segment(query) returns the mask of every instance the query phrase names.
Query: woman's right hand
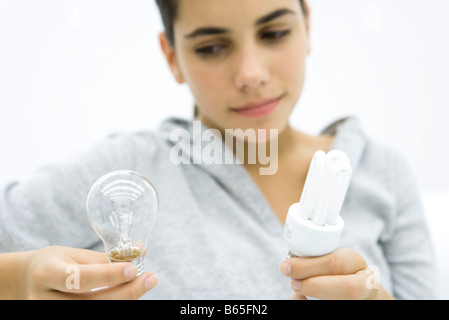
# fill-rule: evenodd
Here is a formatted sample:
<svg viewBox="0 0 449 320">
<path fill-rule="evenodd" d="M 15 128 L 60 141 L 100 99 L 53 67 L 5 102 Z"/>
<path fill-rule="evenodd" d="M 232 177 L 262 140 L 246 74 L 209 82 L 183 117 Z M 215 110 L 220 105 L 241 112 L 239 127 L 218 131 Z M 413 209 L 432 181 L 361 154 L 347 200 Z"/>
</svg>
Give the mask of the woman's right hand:
<svg viewBox="0 0 449 320">
<path fill-rule="evenodd" d="M 138 299 L 158 283 L 156 276 L 152 272 L 147 272 L 137 277 L 137 267 L 131 263 L 116 263 L 110 264 L 106 254 L 87 250 L 64 247 L 49 247 L 38 250 L 28 252 L 24 259 L 24 263 L 20 269 L 21 276 L 17 278 L 16 299 L 125 299 Z"/>
</svg>

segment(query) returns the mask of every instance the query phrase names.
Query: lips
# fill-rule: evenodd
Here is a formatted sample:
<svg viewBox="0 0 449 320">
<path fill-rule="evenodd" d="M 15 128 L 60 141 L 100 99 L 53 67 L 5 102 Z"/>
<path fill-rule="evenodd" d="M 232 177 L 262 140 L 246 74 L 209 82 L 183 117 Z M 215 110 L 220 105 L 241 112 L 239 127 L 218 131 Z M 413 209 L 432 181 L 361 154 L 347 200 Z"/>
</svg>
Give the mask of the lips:
<svg viewBox="0 0 449 320">
<path fill-rule="evenodd" d="M 263 99 L 256 100 L 240 106 L 235 108 L 231 108 L 232 111 L 243 116 L 248 117 L 255 118 L 264 116 L 269 114 L 274 111 L 283 97 L 283 95 L 275 98 Z"/>
</svg>

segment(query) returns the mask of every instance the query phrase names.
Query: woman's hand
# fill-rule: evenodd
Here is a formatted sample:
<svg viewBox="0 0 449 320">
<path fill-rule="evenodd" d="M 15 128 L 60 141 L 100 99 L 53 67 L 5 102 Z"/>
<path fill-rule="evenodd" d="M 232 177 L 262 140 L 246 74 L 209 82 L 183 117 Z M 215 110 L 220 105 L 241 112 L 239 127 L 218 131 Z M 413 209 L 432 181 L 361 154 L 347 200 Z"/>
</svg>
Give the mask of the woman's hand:
<svg viewBox="0 0 449 320">
<path fill-rule="evenodd" d="M 63 247 L 49 247 L 39 250 L 27 252 L 21 259 L 17 260 L 22 262 L 22 267 L 16 269 L 14 283 L 10 284 L 17 287 L 9 291 L 15 293 L 15 299 L 138 299 L 157 284 L 157 279 L 153 273 L 144 273 L 136 278 L 137 268 L 131 263 L 109 263 L 106 254 L 86 250 Z"/>
<path fill-rule="evenodd" d="M 294 300 L 303 300 L 307 297 L 336 300 L 336 299 L 349 300 L 380 299 L 393 299 L 393 297 L 380 286 L 372 271 L 368 267 L 364 259 L 358 252 L 348 249 L 341 249 L 331 253 L 320 257 L 306 258 L 294 258 L 288 259 L 281 264 L 280 270 L 283 274 L 292 278 L 292 287 L 295 292 L 290 298 Z"/>
</svg>

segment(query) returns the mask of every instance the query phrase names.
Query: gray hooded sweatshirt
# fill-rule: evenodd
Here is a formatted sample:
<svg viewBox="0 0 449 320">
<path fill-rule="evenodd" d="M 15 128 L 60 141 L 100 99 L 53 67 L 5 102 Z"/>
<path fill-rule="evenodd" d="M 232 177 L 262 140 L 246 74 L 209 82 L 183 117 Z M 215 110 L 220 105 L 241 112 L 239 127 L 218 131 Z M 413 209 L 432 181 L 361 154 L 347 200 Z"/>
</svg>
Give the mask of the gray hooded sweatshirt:
<svg viewBox="0 0 449 320">
<path fill-rule="evenodd" d="M 187 130 L 193 138 L 193 121 L 171 118 L 162 123 L 159 130 L 113 135 L 84 154 L 65 163 L 41 168 L 29 179 L 10 183 L 0 188 L 0 252 L 28 250 L 53 245 L 59 245 L 103 251 L 103 245 L 89 224 L 86 213 L 86 198 L 90 188 L 98 178 L 113 170 L 134 170 L 144 175 L 154 184 L 159 196 L 160 208 L 157 222 L 151 233 L 144 269 L 158 275 L 159 285 L 145 295 L 143 299 L 288 299 L 293 292 L 290 286 L 291 280 L 280 273 L 279 268 L 288 251 L 283 235 L 283 227 L 260 190 L 241 164 L 216 164 L 194 163 L 189 152 L 178 153 L 187 160 L 180 164 L 174 163 L 170 157 L 174 147 L 191 148 L 192 141 L 171 141 L 170 134 L 177 129 Z M 353 175 L 341 213 L 345 226 L 339 246 L 356 250 L 363 256 L 380 281 L 381 285 L 395 297 L 401 299 L 433 299 L 435 273 L 432 248 L 417 184 L 405 160 L 395 152 L 367 138 L 356 118 L 346 118 L 331 124 L 323 133 L 336 136 L 332 148 L 347 152 L 353 169 Z"/>
</svg>

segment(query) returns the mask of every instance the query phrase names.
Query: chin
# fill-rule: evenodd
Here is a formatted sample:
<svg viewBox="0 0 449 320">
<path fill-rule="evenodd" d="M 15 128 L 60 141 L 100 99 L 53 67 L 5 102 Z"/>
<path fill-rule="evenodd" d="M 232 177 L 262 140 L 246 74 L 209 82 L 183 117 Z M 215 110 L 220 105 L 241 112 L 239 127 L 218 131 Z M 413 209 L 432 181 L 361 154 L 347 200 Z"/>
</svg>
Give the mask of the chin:
<svg viewBox="0 0 449 320">
<path fill-rule="evenodd" d="M 268 143 L 278 139 L 279 135 L 287 128 L 288 124 L 288 119 L 278 119 L 272 118 L 270 119 L 261 119 L 258 121 L 248 121 L 236 123 L 232 126 L 235 134 L 233 135 L 238 139 L 242 139 L 249 143 L 255 143 L 259 144 L 264 143 Z"/>
<path fill-rule="evenodd" d="M 254 119 L 248 118 L 244 118 L 230 114 L 213 117 L 205 117 L 203 116 L 201 120 L 210 127 L 220 130 L 223 135 L 226 132 L 233 133 L 234 137 L 249 143 L 266 143 L 275 140 L 288 126 L 288 116 L 283 116 L 276 114 L 272 114 L 266 117 Z"/>
</svg>

